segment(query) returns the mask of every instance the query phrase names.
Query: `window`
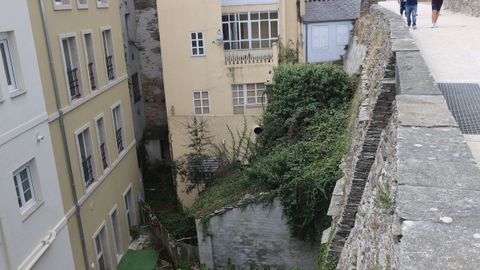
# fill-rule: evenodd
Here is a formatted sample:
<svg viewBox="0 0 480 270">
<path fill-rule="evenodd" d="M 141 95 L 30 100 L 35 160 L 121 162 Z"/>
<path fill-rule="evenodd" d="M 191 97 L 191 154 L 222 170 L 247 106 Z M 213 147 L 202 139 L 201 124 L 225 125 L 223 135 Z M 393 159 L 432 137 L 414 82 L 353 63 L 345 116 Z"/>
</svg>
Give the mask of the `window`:
<svg viewBox="0 0 480 270">
<path fill-rule="evenodd" d="M 79 61 L 76 42 L 76 38 L 73 36 L 72 36 L 61 39 L 61 44 L 63 52 L 64 65 L 66 76 L 67 84 L 69 91 L 71 102 L 82 97 L 82 85 L 79 67 Z"/>
<path fill-rule="evenodd" d="M 349 29 L 349 25 L 342 24 L 338 24 L 340 25 L 337 25 L 337 35 L 336 39 L 337 41 L 337 45 L 347 45 L 349 41 L 350 32 Z"/>
<path fill-rule="evenodd" d="M 100 8 L 105 8 L 109 6 L 108 1 L 109 0 L 97 0 L 97 7 Z"/>
<path fill-rule="evenodd" d="M 111 262 L 108 255 L 109 251 L 106 233 L 104 224 L 101 228 L 100 230 L 96 236 L 94 236 L 94 243 L 96 258 L 98 266 L 97 269 L 102 270 L 110 270 L 112 269 Z"/>
<path fill-rule="evenodd" d="M 210 105 L 209 92 L 207 91 L 195 91 L 194 93 L 193 91 L 194 114 L 198 115 L 205 114 L 209 114 L 210 112 L 210 108 L 209 103 Z"/>
<path fill-rule="evenodd" d="M 134 223 L 135 218 L 134 215 L 134 202 L 132 190 L 130 187 L 124 195 L 124 201 L 125 205 L 126 215 L 128 226 L 129 229 L 132 229 L 135 224 Z"/>
<path fill-rule="evenodd" d="M 109 29 L 102 31 L 102 37 L 104 53 L 108 80 L 111 81 L 115 79 L 115 64 L 113 50 L 112 31 Z"/>
<path fill-rule="evenodd" d="M 0 33 L 0 59 L 2 63 L 3 71 L 7 84 L 8 89 L 11 93 L 12 92 L 18 89 L 15 74 L 15 70 L 13 65 L 11 52 L 9 44 L 8 37 L 7 33 Z M 0 70 L 1 72 L 1 67 Z"/>
<path fill-rule="evenodd" d="M 100 153 L 102 164 L 102 168 L 105 170 L 109 165 L 108 151 L 107 147 L 106 136 L 105 125 L 103 116 L 102 116 L 96 120 L 96 124 L 98 140 Z"/>
<path fill-rule="evenodd" d="M 117 257 L 122 255 L 123 251 L 121 236 L 119 221 L 118 217 L 118 213 L 117 209 L 114 209 L 112 213 L 111 211 L 110 217 L 112 225 L 112 231 L 115 245 Z"/>
<path fill-rule="evenodd" d="M 204 46 L 203 33 L 201 32 L 195 32 L 190 34 L 191 40 L 191 44 L 192 56 L 204 56 Z"/>
<path fill-rule="evenodd" d="M 89 79 L 90 87 L 91 90 L 95 90 L 98 89 L 98 78 L 97 74 L 96 61 L 94 51 L 93 38 L 92 33 L 84 33 L 83 37 L 87 66 Z"/>
<path fill-rule="evenodd" d="M 17 197 L 18 203 L 21 210 L 25 210 L 34 204 L 36 200 L 30 164 L 27 164 L 16 171 L 13 178 Z"/>
<path fill-rule="evenodd" d="M 250 84 L 232 85 L 233 106 L 234 110 L 234 114 L 243 114 L 245 110 L 245 107 L 262 105 L 266 103 L 265 84 L 263 83 L 253 83 L 255 84 Z"/>
<path fill-rule="evenodd" d="M 87 9 L 88 7 L 88 0 L 77 0 L 78 9 Z"/>
<path fill-rule="evenodd" d="M 112 110 L 114 126 L 114 130 L 115 134 L 116 142 L 118 153 L 122 152 L 124 149 L 124 142 L 123 125 L 121 109 L 120 105 L 118 105 Z"/>
<path fill-rule="evenodd" d="M 139 82 L 139 78 L 138 73 L 136 73 L 132 75 L 131 79 L 132 89 L 133 91 L 134 103 L 138 102 L 141 98 L 141 94 Z"/>
<path fill-rule="evenodd" d="M 70 9 L 72 8 L 71 4 L 71 0 L 54 0 L 54 9 L 57 10 Z"/>
<path fill-rule="evenodd" d="M 87 188 L 95 181 L 94 174 L 94 163 L 92 151 L 92 146 L 89 128 L 87 128 L 80 132 L 77 136 L 77 141 L 80 159 L 81 170 L 82 172 L 85 184 L 85 188 Z"/>
<path fill-rule="evenodd" d="M 254 11 L 256 12 L 232 13 L 222 14 L 222 27 L 224 39 L 224 47 L 226 50 L 239 49 L 270 48 L 273 43 L 278 41 L 279 29 L 278 11 L 266 11 L 260 12 Z"/>
</svg>

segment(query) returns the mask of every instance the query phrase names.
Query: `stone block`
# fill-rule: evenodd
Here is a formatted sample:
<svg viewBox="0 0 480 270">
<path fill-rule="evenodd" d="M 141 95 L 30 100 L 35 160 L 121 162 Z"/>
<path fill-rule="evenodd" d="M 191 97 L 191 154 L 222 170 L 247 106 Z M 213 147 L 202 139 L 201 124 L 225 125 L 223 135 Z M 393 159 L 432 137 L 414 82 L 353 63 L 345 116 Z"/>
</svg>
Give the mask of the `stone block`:
<svg viewBox="0 0 480 270">
<path fill-rule="evenodd" d="M 397 95 L 397 100 L 398 120 L 401 125 L 408 126 L 431 127 L 458 127 L 457 123 L 450 112 L 443 96 L 407 95 Z"/>
<path fill-rule="evenodd" d="M 419 51 L 419 49 L 412 38 L 406 38 L 404 39 L 396 39 L 392 40 L 392 50 L 393 52 L 406 51 Z"/>
<path fill-rule="evenodd" d="M 438 87 L 423 58 L 419 52 L 411 51 L 396 52 L 397 78 L 399 94 L 420 95 L 440 95 L 442 94 Z"/>
</svg>

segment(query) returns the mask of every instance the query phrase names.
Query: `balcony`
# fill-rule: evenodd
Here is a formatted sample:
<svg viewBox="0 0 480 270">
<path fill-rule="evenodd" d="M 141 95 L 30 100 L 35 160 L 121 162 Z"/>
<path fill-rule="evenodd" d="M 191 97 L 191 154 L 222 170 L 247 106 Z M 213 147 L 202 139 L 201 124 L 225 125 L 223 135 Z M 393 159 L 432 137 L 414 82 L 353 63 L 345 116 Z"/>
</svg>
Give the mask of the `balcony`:
<svg viewBox="0 0 480 270">
<path fill-rule="evenodd" d="M 71 98 L 73 100 L 81 97 L 81 93 L 80 93 L 78 77 L 77 73 L 78 69 L 76 68 L 72 68 L 74 69 L 68 69 L 67 72 L 69 87 Z"/>
<path fill-rule="evenodd" d="M 227 66 L 246 65 L 278 65 L 278 46 L 275 42 L 271 48 L 265 49 L 257 49 L 235 50 L 227 50 L 223 53 L 225 53 L 225 63 Z"/>
</svg>

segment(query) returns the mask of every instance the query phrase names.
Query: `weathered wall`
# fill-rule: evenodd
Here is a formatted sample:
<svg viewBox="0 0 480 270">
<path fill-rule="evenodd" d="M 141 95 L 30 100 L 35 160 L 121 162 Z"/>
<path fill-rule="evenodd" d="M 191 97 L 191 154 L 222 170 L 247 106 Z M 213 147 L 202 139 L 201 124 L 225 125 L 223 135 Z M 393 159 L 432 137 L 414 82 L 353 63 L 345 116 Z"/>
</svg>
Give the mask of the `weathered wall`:
<svg viewBox="0 0 480 270">
<path fill-rule="evenodd" d="M 475 221 L 480 215 L 478 210 L 477 177 L 480 171 L 474 162 L 470 151 L 437 86 L 401 17 L 374 5 L 369 14 L 364 15 L 357 23 L 356 34 L 358 41 L 369 49 L 362 63 L 362 87 L 364 100 L 360 110 L 352 151 L 344 166 L 345 178 L 336 187 L 329 212 L 334 218 L 333 238 L 329 252 L 330 259 L 338 259 L 337 269 L 472 269 L 480 264 L 478 247 L 480 235 L 476 232 Z M 392 117 L 377 109 L 387 88 L 396 89 L 396 100 L 389 107 Z M 380 130 L 382 135 L 372 141 L 369 131 L 377 120 L 388 117 L 388 125 Z M 358 63 L 364 51 L 358 50 L 359 54 L 351 53 L 351 63 Z M 363 160 L 362 155 L 373 145 L 377 149 Z M 369 158 L 372 164 L 368 166 L 358 164 Z M 377 87 L 365 87 L 374 82 Z M 376 106 L 368 105 L 373 99 Z M 374 140 L 378 140 L 378 145 L 373 144 Z"/>
<path fill-rule="evenodd" d="M 201 262 L 206 264 L 211 269 L 227 266 L 228 260 L 239 269 L 249 269 L 251 264 L 272 266 L 280 270 L 298 267 L 307 270 L 316 269 L 317 259 L 319 252 L 319 246 L 291 238 L 288 226 L 283 214 L 283 208 L 279 200 L 275 200 L 271 205 L 251 204 L 243 208 L 234 208 L 219 210 L 209 219 L 207 224 L 203 226 L 202 221 L 197 221 L 197 230 Z"/>
<path fill-rule="evenodd" d="M 462 13 L 469 15 L 476 16 L 480 16 L 480 0 L 445 0 L 444 3 L 444 7 L 449 10 Z"/>
</svg>

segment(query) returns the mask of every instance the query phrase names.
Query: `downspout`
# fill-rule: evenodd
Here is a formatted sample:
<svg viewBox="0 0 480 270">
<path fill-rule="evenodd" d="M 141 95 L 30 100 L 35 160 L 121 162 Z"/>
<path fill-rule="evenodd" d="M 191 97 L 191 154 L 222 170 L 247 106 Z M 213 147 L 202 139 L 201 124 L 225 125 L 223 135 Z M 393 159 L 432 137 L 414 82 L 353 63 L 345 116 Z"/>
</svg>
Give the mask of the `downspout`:
<svg viewBox="0 0 480 270">
<path fill-rule="evenodd" d="M 71 163 L 67 137 L 66 135 L 64 119 L 64 114 L 61 107 L 61 103 L 60 99 L 57 79 L 53 60 L 51 44 L 49 36 L 48 26 L 47 21 L 45 14 L 45 8 L 43 0 L 38 0 L 40 7 L 43 28 L 44 32 L 48 55 L 49 61 L 49 65 L 53 87 L 54 92 L 55 96 L 56 107 L 59 114 L 59 122 L 61 133 L 62 141 L 64 148 L 64 155 L 65 155 L 69 181 L 71 186 L 72 196 L 75 210 L 75 214 L 81 242 L 83 257 L 85 268 L 87 270 L 89 269 L 89 263 L 87 253 L 85 238 L 83 230 L 83 226 L 81 217 L 80 212 L 80 207 L 78 203 L 78 199 L 72 168 L 72 163 Z"/>
</svg>

